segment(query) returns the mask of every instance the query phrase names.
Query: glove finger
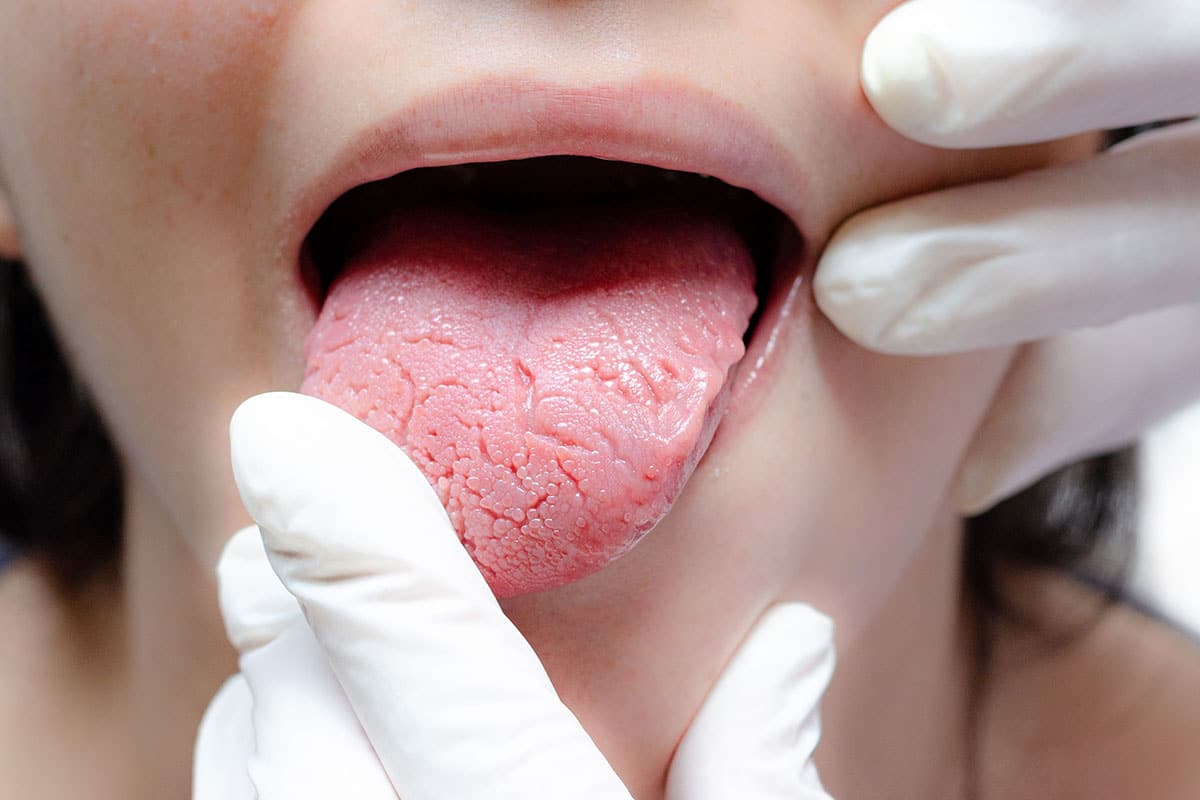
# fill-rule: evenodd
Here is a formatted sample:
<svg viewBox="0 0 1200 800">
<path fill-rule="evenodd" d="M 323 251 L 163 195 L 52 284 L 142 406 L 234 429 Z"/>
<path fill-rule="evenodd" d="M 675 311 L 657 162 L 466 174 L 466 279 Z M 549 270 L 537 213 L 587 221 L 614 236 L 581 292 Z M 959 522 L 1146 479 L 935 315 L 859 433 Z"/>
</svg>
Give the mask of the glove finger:
<svg viewBox="0 0 1200 800">
<path fill-rule="evenodd" d="M 962 512 L 976 513 L 1036 481 L 1040 477 L 1068 463 L 1130 443 L 1156 421 L 1194 401 L 1200 394 L 1200 305 L 1186 305 L 1140 316 L 1104 328 L 1080 331 L 1029 346 L 1019 355 L 971 446 L 957 479 L 956 502 Z"/>
<path fill-rule="evenodd" d="M 239 674 L 232 677 L 222 686 L 207 709 L 199 727 L 193 765 L 193 800 L 257 800 L 246 768 L 255 749 L 251 719 L 252 698 L 244 677 Z"/>
<path fill-rule="evenodd" d="M 252 398 L 238 410 L 231 425 L 234 471 L 246 507 L 261 527 L 275 571 L 304 607 L 306 617 L 398 792 L 406 800 L 530 797 L 629 798 L 628 793 L 573 715 L 560 702 L 537 656 L 507 619 L 454 532 L 443 508 L 422 473 L 386 438 L 335 407 L 300 395 L 276 394 Z"/>
<path fill-rule="evenodd" d="M 1194 2 L 1126 0 L 992 0 L 980 3 L 957 0 L 910 0 L 889 13 L 866 39 L 861 70 L 863 89 L 877 112 L 892 127 L 910 138 L 942 147 L 987 147 L 1047 140 L 1075 133 L 1190 116 L 1200 112 L 1200 15 Z"/>
<path fill-rule="evenodd" d="M 794 602 L 770 609 L 726 667 L 676 751 L 668 777 L 666 800 L 724 800 L 735 797 L 750 800 L 828 800 L 811 760 L 820 736 L 819 704 L 834 670 L 833 621 L 808 606 Z"/>
<path fill-rule="evenodd" d="M 249 526 L 236 533 L 225 546 L 217 567 L 219 602 L 229 640 L 241 654 L 262 646 L 275 638 L 294 622 L 303 619 L 300 607 L 295 598 L 285 589 L 270 564 L 257 526 Z"/>
<path fill-rule="evenodd" d="M 1195 261 L 1200 249 L 1200 228 L 1195 221 L 1200 202 L 1200 124 L 1187 124 L 1143 135 L 1094 159 L 1027 173 L 1005 180 L 962 186 L 884 205 L 854 217 L 839 230 L 823 255 L 813 284 L 819 306 L 843 332 L 866 347 L 886 352 L 921 355 L 977 349 L 1037 339 L 1082 326 L 1105 324 L 1140 312 L 1200 299 L 1200 272 Z"/>
<path fill-rule="evenodd" d="M 245 767 L 259 800 L 321 800 L 343 797 L 355 800 L 396 800 L 397 795 L 314 636 L 300 619 L 277 638 L 241 658 L 241 668 L 253 700 L 252 719 L 255 748 Z"/>
</svg>

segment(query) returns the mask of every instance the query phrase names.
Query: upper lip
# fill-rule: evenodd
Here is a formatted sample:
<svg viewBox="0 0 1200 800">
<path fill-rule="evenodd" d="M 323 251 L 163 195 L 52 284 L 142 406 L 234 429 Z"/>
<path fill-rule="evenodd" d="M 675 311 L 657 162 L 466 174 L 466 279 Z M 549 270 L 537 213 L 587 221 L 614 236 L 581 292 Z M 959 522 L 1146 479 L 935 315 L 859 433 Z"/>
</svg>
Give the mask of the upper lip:
<svg viewBox="0 0 1200 800">
<path fill-rule="evenodd" d="M 304 237 L 334 200 L 355 187 L 416 168 L 479 162 L 514 160 L 553 155 L 587 156 L 710 175 L 731 185 L 751 191 L 783 212 L 800 231 L 804 178 L 797 163 L 767 127 L 732 101 L 683 84 L 643 81 L 630 85 L 577 87 L 526 80 L 489 79 L 428 95 L 348 136 L 348 144 L 320 167 L 317 179 L 302 191 L 288 214 L 286 237 L 297 257 Z"/>
</svg>

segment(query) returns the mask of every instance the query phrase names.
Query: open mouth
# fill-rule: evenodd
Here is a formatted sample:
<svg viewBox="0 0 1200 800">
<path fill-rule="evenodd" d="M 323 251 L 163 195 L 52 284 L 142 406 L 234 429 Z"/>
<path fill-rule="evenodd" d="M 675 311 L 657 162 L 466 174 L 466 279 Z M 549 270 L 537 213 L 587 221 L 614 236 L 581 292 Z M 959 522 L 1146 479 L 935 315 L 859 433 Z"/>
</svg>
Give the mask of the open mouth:
<svg viewBox="0 0 1200 800">
<path fill-rule="evenodd" d="M 752 193 L 710 177 L 630 163 L 552 155 L 524 160 L 416 169 L 353 189 L 333 203 L 312 229 L 303 247 L 302 275 L 320 313 L 307 345 L 305 391 L 337 404 L 390 437 L 408 453 L 434 486 L 467 549 L 499 597 L 543 590 L 586 576 L 629 551 L 667 512 L 711 442 L 730 395 L 733 376 L 779 283 L 780 253 L 793 250 L 799 234 L 784 215 Z"/>
<path fill-rule="evenodd" d="M 301 267 L 305 286 L 317 308 L 321 307 L 331 285 L 355 254 L 390 216 L 421 205 L 454 202 L 509 213 L 537 213 L 539 209 L 571 203 L 601 206 L 651 198 L 718 209 L 729 218 L 748 248 L 755 265 L 755 285 L 759 300 L 754 319 L 744 338 L 748 344 L 777 277 L 776 260 L 787 239 L 799 237 L 788 217 L 749 190 L 734 187 L 714 177 L 633 163 L 578 156 L 547 156 L 511 161 L 475 163 L 413 169 L 393 177 L 359 186 L 338 198 L 319 219 L 304 242 Z"/>
</svg>

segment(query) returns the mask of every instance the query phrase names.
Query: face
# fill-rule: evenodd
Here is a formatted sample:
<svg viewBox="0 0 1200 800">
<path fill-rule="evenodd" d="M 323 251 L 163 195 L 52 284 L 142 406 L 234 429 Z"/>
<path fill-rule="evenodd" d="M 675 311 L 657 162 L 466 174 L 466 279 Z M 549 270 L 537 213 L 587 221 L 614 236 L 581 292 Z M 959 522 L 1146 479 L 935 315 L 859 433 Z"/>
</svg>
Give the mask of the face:
<svg viewBox="0 0 1200 800">
<path fill-rule="evenodd" d="M 857 87 L 857 59 L 867 31 L 894 3 L 888 0 L 541 3 L 412 3 L 228 0 L 215 6 L 135 0 L 43 2 L 0 0 L 0 182 L 20 235 L 6 239 L 28 263 L 74 363 L 91 388 L 122 453 L 127 473 L 204 562 L 245 519 L 229 474 L 226 431 L 231 410 L 251 393 L 298 387 L 304 372 L 303 345 L 316 316 L 298 267 L 303 238 L 325 206 L 354 185 L 416 166 L 559 154 L 600 156 L 709 173 L 759 194 L 791 217 L 804 241 L 804 258 L 775 282 L 714 443 L 669 515 L 630 555 L 577 584 L 508 601 L 506 608 L 539 649 L 568 699 L 616 762 L 649 744 L 609 735 L 594 699 L 636 686 L 675 686 L 692 700 L 667 709 L 642 696 L 647 742 L 685 720 L 741 634 L 777 598 L 800 597 L 835 615 L 844 640 L 868 621 L 943 504 L 944 489 L 1008 362 L 1007 351 L 918 360 L 877 356 L 848 343 L 812 306 L 808 278 L 831 231 L 853 211 L 933 187 L 1015 172 L 1063 157 L 1067 145 L 988 151 L 937 151 L 902 140 L 873 115 Z"/>
</svg>

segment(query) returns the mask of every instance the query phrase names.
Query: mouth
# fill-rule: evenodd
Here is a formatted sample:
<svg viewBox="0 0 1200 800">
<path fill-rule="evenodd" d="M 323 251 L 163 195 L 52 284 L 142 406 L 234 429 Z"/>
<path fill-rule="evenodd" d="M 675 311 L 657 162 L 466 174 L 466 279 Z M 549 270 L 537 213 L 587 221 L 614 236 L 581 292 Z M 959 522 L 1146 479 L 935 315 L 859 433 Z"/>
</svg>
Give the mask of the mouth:
<svg viewBox="0 0 1200 800">
<path fill-rule="evenodd" d="M 406 451 L 434 486 L 464 544 L 500 598 L 544 590 L 589 575 L 627 552 L 664 517 L 710 445 L 730 398 L 735 375 L 754 340 L 796 233 L 788 218 L 753 194 L 712 177 L 644 165 L 582 157 L 550 157 L 418 169 L 355 188 L 332 204 L 308 235 L 301 255 L 303 279 L 318 314 L 307 344 L 307 375 L 302 391 L 332 401 L 378 429 Z"/>
<path fill-rule="evenodd" d="M 779 256 L 797 248 L 800 235 L 788 216 L 747 189 L 738 188 L 712 176 L 633 163 L 580 156 L 545 156 L 511 161 L 471 163 L 413 169 L 392 177 L 362 185 L 343 194 L 322 214 L 305 239 L 300 256 L 300 273 L 304 289 L 314 309 L 320 311 L 332 285 L 350 263 L 396 216 L 422 206 L 454 204 L 509 214 L 536 214 L 542 209 L 584 204 L 599 209 L 619 204 L 645 203 L 648 199 L 663 203 L 711 209 L 728 219 L 748 250 L 753 262 L 758 303 L 742 340 L 749 350 L 767 302 L 786 274 Z"/>
<path fill-rule="evenodd" d="M 297 248 L 300 282 L 313 310 L 302 391 L 334 403 L 388 436 L 409 455 L 433 485 L 465 547 L 499 598 L 551 589 L 587 576 L 628 552 L 664 518 L 707 450 L 732 401 L 742 416 L 763 391 L 780 329 L 797 308 L 806 254 L 795 211 L 804 201 L 804 182 L 777 142 L 717 100 L 673 87 L 639 86 L 636 91 L 592 90 L 583 106 L 578 91 L 522 83 L 470 88 L 424 102 L 391 125 L 369 129 L 293 212 L 292 225 L 312 220 Z"/>
</svg>

